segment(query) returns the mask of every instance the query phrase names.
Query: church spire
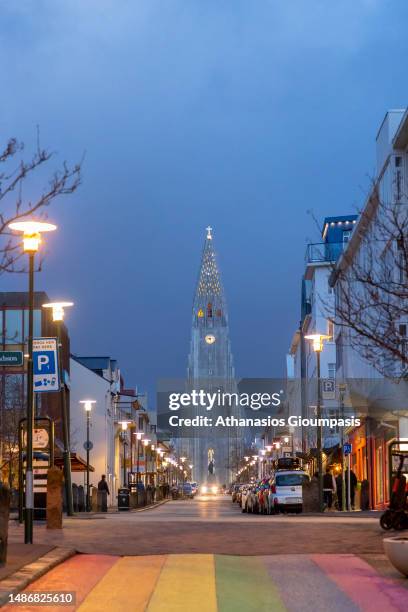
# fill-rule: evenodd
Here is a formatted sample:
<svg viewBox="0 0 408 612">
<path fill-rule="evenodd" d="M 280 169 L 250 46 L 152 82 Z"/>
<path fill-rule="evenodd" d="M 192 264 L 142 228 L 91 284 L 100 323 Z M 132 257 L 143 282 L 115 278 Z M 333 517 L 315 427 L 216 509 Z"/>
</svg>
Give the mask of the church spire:
<svg viewBox="0 0 408 612">
<path fill-rule="evenodd" d="M 207 303 L 217 303 L 219 307 L 224 307 L 224 294 L 219 270 L 213 244 L 212 227 L 208 226 L 206 230 L 207 233 L 202 254 L 200 269 L 195 293 L 194 304 L 196 308 L 207 306 Z"/>
</svg>

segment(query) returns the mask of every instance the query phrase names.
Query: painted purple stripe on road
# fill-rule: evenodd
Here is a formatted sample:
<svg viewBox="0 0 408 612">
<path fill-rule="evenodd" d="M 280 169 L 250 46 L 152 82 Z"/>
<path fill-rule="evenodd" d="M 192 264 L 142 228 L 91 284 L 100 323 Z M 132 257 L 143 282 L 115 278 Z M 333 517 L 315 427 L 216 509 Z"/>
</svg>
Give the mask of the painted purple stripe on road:
<svg viewBox="0 0 408 612">
<path fill-rule="evenodd" d="M 358 612 L 358 606 L 310 559 L 308 555 L 277 555 L 261 557 L 273 582 L 277 587 L 284 603 L 289 612 L 303 612 L 308 609 L 314 612 L 325 612 L 329 610 L 333 612 Z"/>
<path fill-rule="evenodd" d="M 383 578 L 367 563 L 355 555 L 348 554 L 337 555 L 315 554 L 309 556 L 363 611 L 372 612 L 378 611 L 385 612 L 408 612 L 408 590 L 400 586 L 391 579 Z"/>
</svg>

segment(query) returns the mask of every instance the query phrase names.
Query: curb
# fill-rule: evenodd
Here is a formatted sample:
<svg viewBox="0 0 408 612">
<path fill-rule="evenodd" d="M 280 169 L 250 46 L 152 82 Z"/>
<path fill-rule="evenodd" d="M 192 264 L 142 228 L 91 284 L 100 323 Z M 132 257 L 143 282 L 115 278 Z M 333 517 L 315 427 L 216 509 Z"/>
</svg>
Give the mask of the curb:
<svg viewBox="0 0 408 612">
<path fill-rule="evenodd" d="M 53 568 L 76 554 L 76 550 L 59 547 L 57 547 L 35 561 L 23 567 L 4 579 L 0 581 L 0 607 L 8 603 L 10 594 L 17 593 L 21 591 L 34 581 L 39 578 Z"/>
<path fill-rule="evenodd" d="M 167 499 L 163 500 L 159 501 L 161 502 L 137 509 L 131 509 L 131 512 L 141 512 L 154 509 L 172 500 L 169 499 Z"/>
</svg>

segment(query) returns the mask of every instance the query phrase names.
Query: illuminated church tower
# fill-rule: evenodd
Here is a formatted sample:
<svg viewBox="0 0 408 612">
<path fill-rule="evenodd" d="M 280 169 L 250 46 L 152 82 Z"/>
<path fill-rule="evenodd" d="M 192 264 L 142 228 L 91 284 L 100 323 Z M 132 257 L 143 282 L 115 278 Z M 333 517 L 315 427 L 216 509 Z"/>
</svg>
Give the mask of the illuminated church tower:
<svg viewBox="0 0 408 612">
<path fill-rule="evenodd" d="M 203 389 L 208 392 L 215 392 L 219 390 L 230 393 L 236 391 L 235 385 L 233 361 L 230 344 L 226 302 L 213 244 L 212 228 L 208 226 L 203 250 L 200 269 L 193 304 L 191 345 L 188 363 L 188 380 L 190 388 Z M 194 465 L 194 478 L 201 483 L 214 481 L 221 485 L 231 481 L 232 457 L 236 434 L 231 434 L 227 428 L 213 428 L 203 433 L 193 441 L 190 441 L 190 452 Z M 200 413 L 211 417 L 215 420 L 217 416 L 217 409 L 209 413 L 200 408 Z"/>
</svg>

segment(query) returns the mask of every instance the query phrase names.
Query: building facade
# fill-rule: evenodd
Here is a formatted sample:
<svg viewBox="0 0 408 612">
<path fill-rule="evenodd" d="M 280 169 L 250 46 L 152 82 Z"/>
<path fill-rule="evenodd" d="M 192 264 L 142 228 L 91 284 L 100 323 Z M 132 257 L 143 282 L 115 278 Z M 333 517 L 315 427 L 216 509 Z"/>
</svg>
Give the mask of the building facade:
<svg viewBox="0 0 408 612">
<path fill-rule="evenodd" d="M 372 277 L 386 283 L 395 282 L 403 286 L 407 279 L 399 278 L 404 271 L 398 264 L 400 247 L 399 240 L 391 238 L 395 230 L 388 225 L 408 217 L 408 112 L 404 109 L 388 111 L 381 125 L 376 140 L 377 173 L 355 230 L 343 254 L 339 259 L 331 281 L 336 297 L 336 315 L 335 335 L 337 358 L 337 377 L 345 381 L 350 389 L 349 396 L 350 408 L 361 413 L 363 417 L 361 427 L 348 431 L 348 437 L 352 445 L 352 466 L 359 480 L 369 480 L 370 507 L 380 509 L 388 503 L 390 494 L 390 479 L 389 448 L 395 439 L 408 439 L 408 412 L 403 410 L 399 401 L 400 381 L 406 374 L 406 364 L 390 357 L 387 351 L 373 347 L 373 358 L 367 358 L 370 352 L 370 341 L 362 343 L 352 326 L 342 325 L 342 314 L 348 301 L 347 288 L 350 283 L 360 282 L 361 292 L 365 291 L 364 281 L 356 281 L 356 270 L 361 270 L 360 277 L 365 278 L 368 270 Z M 407 310 L 400 302 L 400 315 L 386 322 L 388 329 L 385 333 L 395 339 L 395 343 L 405 344 L 407 333 Z M 369 301 L 362 313 L 361 325 L 371 317 Z M 378 334 L 384 334 L 381 311 L 378 305 Z M 382 300 L 374 297 L 379 305 Z"/>
<path fill-rule="evenodd" d="M 188 386 L 192 389 L 203 389 L 208 392 L 232 392 L 235 388 L 235 374 L 229 336 L 228 314 L 225 296 L 217 261 L 211 228 L 207 228 L 207 233 L 202 254 L 200 269 L 193 302 L 190 352 L 188 360 Z M 233 456 L 238 442 L 236 434 L 229 434 L 226 429 L 217 431 L 214 426 L 212 431 L 201 435 L 197 430 L 197 438 L 182 442 L 182 446 L 194 465 L 193 476 L 199 482 L 216 481 L 220 485 L 231 481 Z"/>
</svg>

